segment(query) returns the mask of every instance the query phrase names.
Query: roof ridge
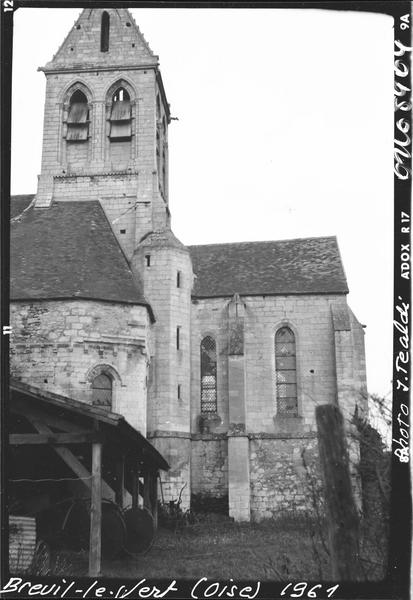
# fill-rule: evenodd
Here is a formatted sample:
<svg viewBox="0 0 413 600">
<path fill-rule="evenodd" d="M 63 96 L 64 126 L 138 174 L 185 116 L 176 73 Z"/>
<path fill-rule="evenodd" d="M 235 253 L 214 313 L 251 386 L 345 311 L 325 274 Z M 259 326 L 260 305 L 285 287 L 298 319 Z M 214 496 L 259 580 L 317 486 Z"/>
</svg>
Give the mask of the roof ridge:
<svg viewBox="0 0 413 600">
<path fill-rule="evenodd" d="M 251 241 L 229 242 L 222 242 L 203 244 L 193 244 L 186 246 L 189 248 L 203 247 L 210 246 L 226 246 L 246 244 L 252 245 L 255 244 L 282 243 L 283 242 L 293 242 L 311 240 L 337 240 L 337 235 L 331 235 L 329 236 L 312 236 L 296 238 L 292 238 L 273 240 L 257 240 Z"/>
</svg>

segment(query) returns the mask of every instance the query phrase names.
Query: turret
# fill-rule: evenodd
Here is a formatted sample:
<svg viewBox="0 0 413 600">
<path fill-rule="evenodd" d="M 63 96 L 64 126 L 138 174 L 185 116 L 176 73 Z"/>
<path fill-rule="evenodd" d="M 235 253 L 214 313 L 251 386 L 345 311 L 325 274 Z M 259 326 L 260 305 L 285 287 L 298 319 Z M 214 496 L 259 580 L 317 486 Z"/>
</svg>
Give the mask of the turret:
<svg viewBox="0 0 413 600">
<path fill-rule="evenodd" d="M 151 360 L 148 395 L 148 416 L 147 429 L 149 437 L 171 466 L 171 472 L 163 487 L 164 498 L 168 500 L 177 498 L 182 488 L 186 484 L 182 496 L 183 506 L 189 506 L 190 480 L 190 332 L 191 292 L 193 280 L 192 267 L 189 251 L 174 235 L 169 229 L 150 233 L 141 240 L 133 257 L 132 266 L 135 271 L 140 273 L 143 282 L 145 296 L 151 304 L 156 320 L 154 327 L 154 355 Z"/>
</svg>

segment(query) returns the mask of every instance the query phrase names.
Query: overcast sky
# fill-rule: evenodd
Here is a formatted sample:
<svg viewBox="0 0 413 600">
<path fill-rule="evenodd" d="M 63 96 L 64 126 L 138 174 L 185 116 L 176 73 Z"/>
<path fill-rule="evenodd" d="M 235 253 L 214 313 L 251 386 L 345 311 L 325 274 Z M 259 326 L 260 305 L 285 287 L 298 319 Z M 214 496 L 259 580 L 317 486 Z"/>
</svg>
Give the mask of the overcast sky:
<svg viewBox="0 0 413 600">
<path fill-rule="evenodd" d="M 170 177 L 170 204 L 175 234 L 186 244 L 282 239 L 331 235 L 337 235 L 350 289 L 349 304 L 366 329 L 366 347 L 369 391 L 386 395 L 391 389 L 392 363 L 393 123 L 393 19 L 385 15 L 324 10 L 136 9 L 130 10 L 153 51 L 159 55 L 163 79 L 173 116 L 180 118 L 169 127 Z M 40 170 L 45 76 L 36 70 L 52 58 L 81 11 L 77 9 L 47 9 L 19 8 L 14 17 L 12 159 L 12 194 L 35 193 Z"/>
</svg>

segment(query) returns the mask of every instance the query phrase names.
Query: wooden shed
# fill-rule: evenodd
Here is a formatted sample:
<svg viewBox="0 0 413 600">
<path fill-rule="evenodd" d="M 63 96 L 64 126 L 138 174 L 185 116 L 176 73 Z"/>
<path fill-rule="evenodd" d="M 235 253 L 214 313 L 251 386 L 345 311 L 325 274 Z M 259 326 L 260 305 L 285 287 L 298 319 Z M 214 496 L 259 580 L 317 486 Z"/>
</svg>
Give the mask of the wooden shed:
<svg viewBox="0 0 413 600">
<path fill-rule="evenodd" d="M 69 482 L 86 492 L 90 505 L 89 576 L 99 575 L 101 568 L 101 541 L 102 503 L 104 499 L 115 502 L 121 509 L 128 505 L 135 509 L 139 504 L 151 512 L 156 526 L 157 518 L 157 486 L 158 470 L 168 470 L 168 464 L 153 446 L 119 414 L 16 381 L 11 380 L 9 410 L 9 453 L 8 468 L 9 490 L 9 512 L 18 510 L 27 514 L 35 514 L 39 507 L 62 497 L 62 482 Z M 42 493 L 37 492 L 41 484 Z M 33 485 L 37 491 L 33 494 Z"/>
</svg>

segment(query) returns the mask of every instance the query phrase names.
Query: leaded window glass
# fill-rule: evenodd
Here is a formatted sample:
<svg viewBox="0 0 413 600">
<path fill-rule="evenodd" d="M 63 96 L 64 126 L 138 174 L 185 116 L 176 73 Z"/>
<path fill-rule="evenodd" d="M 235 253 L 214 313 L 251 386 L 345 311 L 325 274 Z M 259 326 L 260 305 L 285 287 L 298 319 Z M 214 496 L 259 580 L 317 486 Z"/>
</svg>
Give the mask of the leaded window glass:
<svg viewBox="0 0 413 600">
<path fill-rule="evenodd" d="M 294 332 L 288 327 L 282 327 L 276 332 L 275 341 L 275 374 L 277 407 L 277 414 L 288 416 L 298 416 L 297 391 L 296 364 L 296 348 Z"/>
<path fill-rule="evenodd" d="M 212 413 L 217 412 L 217 362 L 216 341 L 210 336 L 206 336 L 201 342 L 200 350 L 201 356 L 201 413 Z"/>
</svg>

